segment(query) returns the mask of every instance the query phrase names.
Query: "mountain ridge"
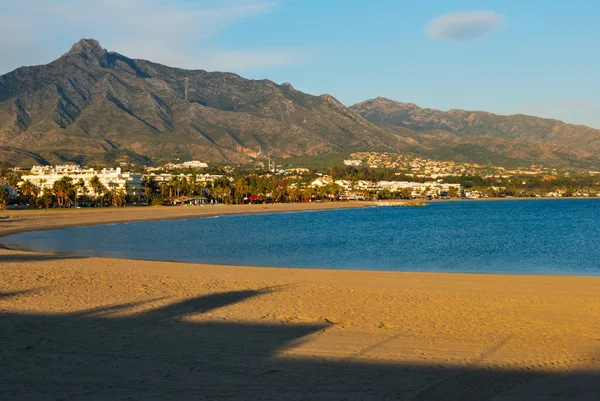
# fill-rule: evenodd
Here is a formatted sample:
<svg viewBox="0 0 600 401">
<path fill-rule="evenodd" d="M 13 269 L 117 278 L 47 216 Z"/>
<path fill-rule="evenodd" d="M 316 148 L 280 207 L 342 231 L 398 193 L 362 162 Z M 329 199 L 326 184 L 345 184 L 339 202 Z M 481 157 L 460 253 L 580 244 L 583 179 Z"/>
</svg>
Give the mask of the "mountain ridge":
<svg viewBox="0 0 600 401">
<path fill-rule="evenodd" d="M 545 162 L 565 166 L 600 165 L 594 154 L 597 139 L 596 130 L 589 131 L 567 124 L 560 126 L 562 132 L 549 132 L 551 141 L 541 140 L 540 135 L 522 134 L 518 125 L 508 129 L 497 121 L 497 116 L 487 112 L 442 112 L 380 98 L 346 107 L 333 96 L 326 94 L 315 96 L 297 90 L 289 83 L 278 84 L 267 79 L 250 80 L 233 73 L 178 69 L 145 60 L 133 59 L 105 49 L 95 39 L 81 39 L 59 58 L 45 65 L 22 67 L 0 76 L 0 162 L 23 165 L 72 162 L 84 164 L 105 164 L 125 161 L 146 164 L 158 164 L 179 159 L 196 159 L 220 163 L 245 163 L 269 156 L 280 158 L 358 151 L 403 152 L 458 160 L 509 163 Z M 591 138 L 583 149 L 579 143 L 587 134 Z"/>
<path fill-rule="evenodd" d="M 600 149 L 600 130 L 585 126 L 568 124 L 558 120 L 518 114 L 505 116 L 485 111 L 472 111 L 456 109 L 445 111 L 420 107 L 413 103 L 398 102 L 384 97 L 379 97 L 350 106 L 351 109 L 383 128 L 393 131 L 399 129 L 413 131 L 420 144 L 429 148 L 470 144 L 478 146 L 521 146 L 520 154 L 515 150 L 508 153 L 525 162 L 542 162 L 559 165 L 573 164 L 577 167 L 590 166 L 597 166 Z M 439 142 L 436 146 L 435 139 Z"/>
<path fill-rule="evenodd" d="M 396 150 L 402 139 L 384 131 L 348 109 L 330 95 L 314 96 L 297 91 L 290 85 L 278 85 L 269 80 L 248 80 L 232 73 L 177 69 L 144 60 L 135 60 L 103 49 L 96 40 L 82 39 L 60 58 L 46 65 L 20 68 L 0 77 L 0 157 L 19 163 L 23 158 L 14 153 L 14 149 L 35 153 L 46 162 L 107 162 L 124 158 L 146 163 L 170 161 L 177 158 L 200 158 L 208 161 L 227 162 L 247 162 L 260 155 L 282 157 L 358 148 L 379 148 L 383 150 Z"/>
</svg>

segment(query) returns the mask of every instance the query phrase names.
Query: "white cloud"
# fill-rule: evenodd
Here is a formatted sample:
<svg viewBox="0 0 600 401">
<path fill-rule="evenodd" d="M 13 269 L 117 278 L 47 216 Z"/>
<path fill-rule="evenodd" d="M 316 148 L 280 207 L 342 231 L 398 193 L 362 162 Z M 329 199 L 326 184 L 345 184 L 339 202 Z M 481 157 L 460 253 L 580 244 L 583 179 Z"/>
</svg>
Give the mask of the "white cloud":
<svg viewBox="0 0 600 401">
<path fill-rule="evenodd" d="M 224 30 L 236 23 L 274 11 L 277 7 L 277 2 L 265 0 L 199 0 L 194 2 L 187 0 L 26 0 L 8 0 L 2 16 L 12 24 L 0 24 L 0 51 L 4 56 L 0 64 L 0 74 L 22 65 L 48 63 L 48 53 L 55 54 L 54 58 L 69 50 L 69 45 L 82 38 L 95 38 L 106 48 L 133 58 L 142 58 L 180 68 L 241 71 L 249 69 L 275 67 L 299 61 L 300 55 L 292 49 L 214 48 L 208 46 L 208 40 L 217 36 Z"/>
<path fill-rule="evenodd" d="M 427 33 L 430 38 L 446 42 L 467 42 L 481 37 L 497 29 L 501 28 L 504 24 L 504 16 L 491 11 L 472 11 L 470 12 L 460 12 L 444 14 L 435 18 L 427 25 L 426 29 Z"/>
</svg>

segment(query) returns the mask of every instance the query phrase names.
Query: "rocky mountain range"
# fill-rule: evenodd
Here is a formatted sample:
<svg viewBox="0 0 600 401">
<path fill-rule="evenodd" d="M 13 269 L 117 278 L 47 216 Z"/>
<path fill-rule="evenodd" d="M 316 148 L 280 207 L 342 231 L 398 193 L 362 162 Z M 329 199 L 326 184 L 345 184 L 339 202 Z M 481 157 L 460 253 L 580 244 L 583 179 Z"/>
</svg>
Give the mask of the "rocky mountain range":
<svg viewBox="0 0 600 401">
<path fill-rule="evenodd" d="M 542 164 L 552 166 L 586 168 L 599 165 L 600 155 L 600 131 L 586 126 L 566 124 L 560 121 L 524 115 L 498 115 L 483 111 L 473 111 L 455 110 L 443 111 L 418 107 L 414 104 L 397 102 L 386 98 L 377 98 L 354 105 L 351 109 L 382 128 L 416 140 L 422 146 L 421 150 L 430 157 L 502 165 Z"/>
<path fill-rule="evenodd" d="M 121 161 L 149 164 L 195 159 L 212 162 L 243 163 L 269 156 L 280 158 L 358 151 L 408 152 L 431 157 L 505 165 L 538 163 L 576 167 L 600 166 L 600 131 L 550 120 L 524 116 L 499 116 L 488 113 L 452 110 L 443 112 L 378 98 L 348 108 L 329 95 L 313 96 L 294 89 L 289 83 L 280 85 L 268 80 L 249 80 L 230 73 L 178 69 L 143 60 L 135 60 L 106 50 L 94 39 L 82 39 L 60 58 L 46 65 L 19 68 L 0 77 L 0 162 L 17 165 L 75 162 L 83 164 L 103 164 Z"/>
</svg>

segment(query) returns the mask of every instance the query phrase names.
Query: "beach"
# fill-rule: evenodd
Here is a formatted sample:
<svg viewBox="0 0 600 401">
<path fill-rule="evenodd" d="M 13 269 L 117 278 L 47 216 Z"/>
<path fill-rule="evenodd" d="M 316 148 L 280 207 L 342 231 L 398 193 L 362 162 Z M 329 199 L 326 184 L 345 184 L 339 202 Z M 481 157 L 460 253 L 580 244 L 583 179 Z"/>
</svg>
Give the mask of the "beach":
<svg viewBox="0 0 600 401">
<path fill-rule="evenodd" d="M 36 400 L 77 399 L 152 399 L 375 400 L 544 400 L 549 399 L 600 400 L 600 277 L 528 276 L 314 270 L 211 265 L 80 257 L 0 249 L 0 398 Z M 315 204 L 247 205 L 240 206 L 9 211 L 0 211 L 0 236 L 28 230 L 144 220 L 179 219 L 238 213 L 288 212 L 362 206 L 355 203 Z"/>
</svg>

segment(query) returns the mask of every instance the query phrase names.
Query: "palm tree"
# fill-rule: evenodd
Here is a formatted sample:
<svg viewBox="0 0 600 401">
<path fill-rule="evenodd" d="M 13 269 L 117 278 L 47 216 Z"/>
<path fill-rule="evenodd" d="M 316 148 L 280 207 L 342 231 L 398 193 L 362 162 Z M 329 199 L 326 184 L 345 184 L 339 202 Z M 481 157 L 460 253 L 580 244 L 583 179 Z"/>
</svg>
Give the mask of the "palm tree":
<svg viewBox="0 0 600 401">
<path fill-rule="evenodd" d="M 245 195 L 247 195 L 248 190 L 248 186 L 246 178 L 242 177 L 241 177 L 236 180 L 234 184 L 235 198 L 235 203 L 240 204 L 238 203 L 243 203 L 243 199 Z"/>
<path fill-rule="evenodd" d="M 189 191 L 189 195 L 194 195 L 198 193 L 196 193 L 197 187 L 197 177 L 195 173 L 192 173 L 190 178 L 188 181 Z"/>
<path fill-rule="evenodd" d="M 179 196 L 180 184 L 178 177 L 174 176 L 172 176 L 168 183 L 169 189 L 169 198 L 173 198 L 173 193 L 177 194 L 177 196 Z"/>
<path fill-rule="evenodd" d="M 184 195 L 190 195 L 190 186 L 186 177 L 182 177 L 180 183 L 181 193 Z"/>
<path fill-rule="evenodd" d="M 315 195 L 317 191 L 316 190 L 315 188 L 309 186 L 302 191 L 302 197 L 304 202 L 311 200 Z"/>
<path fill-rule="evenodd" d="M 0 169 L 0 186 L 4 185 L 5 181 L 6 176 L 7 178 L 7 171 L 3 169 Z"/>
<path fill-rule="evenodd" d="M 13 173 L 14 174 L 10 174 L 8 178 L 9 184 L 11 187 L 16 188 L 17 188 L 20 178 L 18 175 Z"/>
<path fill-rule="evenodd" d="M 105 187 L 102 183 L 97 175 L 95 175 L 89 180 L 89 184 L 94 192 L 97 201 L 98 197 L 100 197 L 105 191 Z M 102 207 L 103 205 L 103 200 L 101 197 Z"/>
<path fill-rule="evenodd" d="M 157 185 L 155 181 L 149 176 L 145 176 L 142 180 L 142 185 L 144 188 L 145 201 L 147 206 L 149 205 L 150 201 L 151 194 L 153 194 L 157 189 Z"/>
<path fill-rule="evenodd" d="M 150 187 L 146 186 L 144 188 L 144 194 L 146 206 L 150 205 L 149 204 L 150 197 L 152 193 L 152 189 Z"/>
<path fill-rule="evenodd" d="M 71 196 L 75 193 L 75 188 L 72 182 L 72 177 L 65 176 L 53 183 L 53 191 L 57 199 L 59 207 L 68 207 L 70 200 Z"/>
<path fill-rule="evenodd" d="M 126 197 L 126 192 L 122 189 L 118 189 L 114 188 L 110 191 L 110 195 L 113 206 L 119 207 L 123 205 L 125 201 Z"/>
<path fill-rule="evenodd" d="M 31 203 L 31 199 L 37 196 L 39 192 L 37 186 L 34 185 L 31 181 L 27 180 L 23 182 L 22 182 L 19 188 L 20 191 L 23 196 L 27 199 L 27 204 Z"/>
<path fill-rule="evenodd" d="M 86 182 L 82 179 L 79 179 L 75 184 L 76 191 L 75 192 L 75 207 L 77 207 L 77 201 L 78 193 L 81 192 L 83 196 L 84 195 L 87 193 L 87 189 L 85 183 Z"/>
<path fill-rule="evenodd" d="M 0 186 L 0 210 L 1 210 L 5 209 L 6 205 L 10 199 L 10 195 L 7 189 L 2 186 Z"/>
<path fill-rule="evenodd" d="M 298 202 L 301 198 L 301 190 L 297 187 L 292 187 L 289 191 L 289 200 L 293 202 Z"/>
<path fill-rule="evenodd" d="M 44 206 L 46 211 L 47 211 L 48 207 L 52 205 L 54 201 L 54 197 L 51 190 L 47 188 L 44 188 L 42 192 L 40 197 L 38 199 L 38 205 L 40 206 Z"/>
</svg>

